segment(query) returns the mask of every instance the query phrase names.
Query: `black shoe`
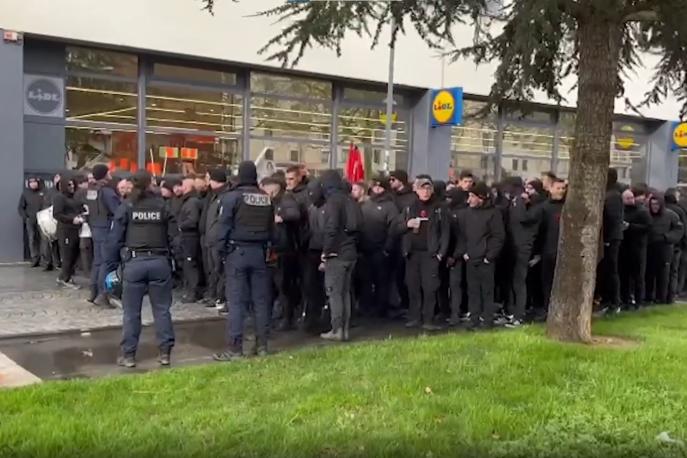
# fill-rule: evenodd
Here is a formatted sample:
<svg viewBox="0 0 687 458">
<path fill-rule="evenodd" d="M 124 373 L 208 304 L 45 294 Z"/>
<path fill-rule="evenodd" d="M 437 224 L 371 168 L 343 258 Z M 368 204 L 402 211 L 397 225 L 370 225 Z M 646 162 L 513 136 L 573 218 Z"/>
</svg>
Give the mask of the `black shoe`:
<svg viewBox="0 0 687 458">
<path fill-rule="evenodd" d="M 40 267 L 40 260 L 36 260 L 32 262 L 31 267 L 32 268 Z"/>
<path fill-rule="evenodd" d="M 462 314 L 460 318 L 461 321 L 464 322 L 469 322 L 471 318 L 471 315 L 468 311 L 468 313 Z"/>
<path fill-rule="evenodd" d="M 47 264 L 42 270 L 45 272 L 49 272 L 54 270 L 54 268 L 52 264 Z"/>
<path fill-rule="evenodd" d="M 523 324 L 522 321 L 515 319 L 505 324 L 505 327 L 510 329 L 514 329 L 522 327 Z"/>
<path fill-rule="evenodd" d="M 417 320 L 413 320 L 406 322 L 405 325 L 406 328 L 415 328 L 419 327 L 421 323 Z"/>
<path fill-rule="evenodd" d="M 116 307 L 111 304 L 111 303 L 107 295 L 105 294 L 100 294 L 94 299 L 93 304 L 99 307 L 112 309 Z"/>
<path fill-rule="evenodd" d="M 165 367 L 170 366 L 171 362 L 170 353 L 168 352 L 161 352 L 159 356 L 158 361 L 160 365 Z"/>
<path fill-rule="evenodd" d="M 213 354 L 212 356 L 215 361 L 224 362 L 231 362 L 238 361 L 244 359 L 244 356 L 242 352 L 235 350 L 228 350 Z"/>
<path fill-rule="evenodd" d="M 117 364 L 120 366 L 128 368 L 132 368 L 136 367 L 136 362 L 134 356 L 120 356 L 117 360 Z"/>
</svg>

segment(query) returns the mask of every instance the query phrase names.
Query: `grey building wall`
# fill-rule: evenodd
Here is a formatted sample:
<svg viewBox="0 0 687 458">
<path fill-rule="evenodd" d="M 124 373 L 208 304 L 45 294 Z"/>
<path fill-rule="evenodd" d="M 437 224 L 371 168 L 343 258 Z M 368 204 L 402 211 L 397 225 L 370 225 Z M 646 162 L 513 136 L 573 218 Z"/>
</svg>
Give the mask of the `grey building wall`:
<svg viewBox="0 0 687 458">
<path fill-rule="evenodd" d="M 411 177 L 421 174 L 428 174 L 438 179 L 447 179 L 451 153 L 451 126 L 431 127 L 430 119 L 432 90 L 427 90 L 423 96 L 412 106 L 412 127 L 413 131 L 410 156 L 411 156 L 409 173 Z"/>
<path fill-rule="evenodd" d="M 673 122 L 665 122 L 649 134 L 647 149 L 647 182 L 650 186 L 660 190 L 675 186 L 678 178 L 679 158 L 678 151 L 671 151 L 672 142 L 673 126 Z"/>
<path fill-rule="evenodd" d="M 24 93 L 23 88 L 23 44 L 19 44 L 0 41 L 0 98 L 2 105 L 0 112 L 0 185 L 0 219 L 0 263 L 23 261 L 23 247 L 21 242 L 23 238 L 22 225 L 17 213 L 17 203 L 23 187 L 23 146 L 24 141 L 23 130 Z"/>
</svg>

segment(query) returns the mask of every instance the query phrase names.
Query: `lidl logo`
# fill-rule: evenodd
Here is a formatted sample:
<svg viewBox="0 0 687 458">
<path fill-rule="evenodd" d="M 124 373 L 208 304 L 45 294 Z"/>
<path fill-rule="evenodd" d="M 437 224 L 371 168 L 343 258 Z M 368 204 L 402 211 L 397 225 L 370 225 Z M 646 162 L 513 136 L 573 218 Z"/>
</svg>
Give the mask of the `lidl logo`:
<svg viewBox="0 0 687 458">
<path fill-rule="evenodd" d="M 687 122 L 683 122 L 677 124 L 674 128 L 673 135 L 673 139 L 674 145 L 678 148 L 687 148 Z"/>
<path fill-rule="evenodd" d="M 461 124 L 462 119 L 463 97 L 463 92 L 462 88 L 451 88 L 447 89 L 434 90 L 432 98 L 431 115 L 432 126 L 451 125 Z"/>
</svg>

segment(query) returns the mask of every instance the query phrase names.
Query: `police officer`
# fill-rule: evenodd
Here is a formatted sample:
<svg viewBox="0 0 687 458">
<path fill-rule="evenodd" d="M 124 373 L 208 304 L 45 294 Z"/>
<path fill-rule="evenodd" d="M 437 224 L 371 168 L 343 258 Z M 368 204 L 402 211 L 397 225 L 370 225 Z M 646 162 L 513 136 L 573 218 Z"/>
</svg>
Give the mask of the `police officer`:
<svg viewBox="0 0 687 458">
<path fill-rule="evenodd" d="M 93 260 L 90 281 L 90 294 L 88 301 L 99 306 L 110 307 L 110 301 L 103 290 L 106 267 L 103 262 L 105 255 L 106 243 L 112 223 L 113 217 L 119 206 L 120 200 L 111 184 L 111 176 L 107 166 L 103 164 L 96 164 L 92 171 L 95 182 L 89 184 L 85 194 L 85 199 L 84 203 L 88 209 L 87 221 L 91 229 L 93 248 Z"/>
<path fill-rule="evenodd" d="M 219 238 L 218 243 L 227 254 L 225 263 L 227 291 L 227 297 L 229 304 L 227 350 L 214 354 L 213 358 L 218 361 L 232 361 L 243 357 L 243 318 L 250 305 L 253 306 L 256 340 L 255 352 L 259 356 L 267 355 L 267 343 L 272 302 L 272 279 L 267 264 L 268 250 L 273 238 L 274 228 L 274 211 L 269 196 L 258 187 L 256 166 L 253 162 L 245 161 L 239 165 L 238 174 L 239 182 L 236 188 L 222 197 Z"/>
<path fill-rule="evenodd" d="M 147 293 L 151 303 L 159 349 L 159 363 L 163 366 L 170 365 L 170 353 L 175 341 L 170 310 L 172 302 L 171 233 L 170 228 L 177 227 L 173 216 L 168 210 L 163 199 L 155 195 L 151 189 L 151 175 L 145 171 L 139 171 L 133 177 L 134 188 L 128 201 L 119 208 L 115 216 L 108 253 L 108 267 L 112 268 L 117 264 L 122 247 L 126 247 L 124 258 L 122 304 L 123 302 L 123 334 L 121 344 L 122 355 L 117 359 L 119 365 L 129 368 L 136 367 L 135 357 L 141 331 L 141 311 L 143 296 Z"/>
</svg>

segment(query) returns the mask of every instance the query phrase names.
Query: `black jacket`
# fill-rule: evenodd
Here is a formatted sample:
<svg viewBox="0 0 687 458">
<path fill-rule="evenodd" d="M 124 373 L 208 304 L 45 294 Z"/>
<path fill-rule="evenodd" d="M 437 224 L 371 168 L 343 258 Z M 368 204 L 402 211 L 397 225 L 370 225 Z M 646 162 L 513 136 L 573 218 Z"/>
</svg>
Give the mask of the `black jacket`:
<svg viewBox="0 0 687 458">
<path fill-rule="evenodd" d="M 274 248 L 277 253 L 292 253 L 296 251 L 298 247 L 297 243 L 299 235 L 299 229 L 301 218 L 301 212 L 298 203 L 292 194 L 282 192 L 272 199 L 275 215 L 281 217 L 283 221 L 280 223 L 275 223 Z"/>
<path fill-rule="evenodd" d="M 313 204 L 311 204 L 308 209 L 308 228 L 309 226 L 308 235 L 309 233 L 307 248 L 314 251 L 322 251 L 324 238 L 324 229 L 325 217 L 324 219 L 325 210 L 324 205 L 318 207 Z"/>
<path fill-rule="evenodd" d="M 539 228 L 540 219 L 537 216 L 537 203 L 527 203 L 519 196 L 513 198 L 507 209 L 507 220 L 506 224 L 507 232 L 507 239 L 511 247 L 521 251 L 532 251 L 533 247 Z"/>
<path fill-rule="evenodd" d="M 340 260 L 354 261 L 357 259 L 356 240 L 355 235 L 347 233 L 345 230 L 346 214 L 345 210 L 346 200 L 351 198 L 340 189 L 336 190 L 325 191 L 327 196 L 324 208 L 323 249 L 323 253 L 326 257 L 335 253 Z"/>
<path fill-rule="evenodd" d="M 25 220 L 36 221 L 36 213 L 42 209 L 45 196 L 45 194 L 39 185 L 39 189 L 33 190 L 28 188 L 24 190 L 19 200 L 18 209 L 19 215 Z"/>
<path fill-rule="evenodd" d="M 556 201 L 552 200 L 548 200 L 537 207 L 537 212 L 540 216 L 540 225 L 538 237 L 540 237 L 539 249 L 537 251 L 546 256 L 557 256 L 558 242 L 560 231 L 560 225 L 562 209 L 565 201 L 563 200 Z"/>
<path fill-rule="evenodd" d="M 453 257 L 457 259 L 463 258 L 466 253 L 471 261 L 485 261 L 493 262 L 497 259 L 503 247 L 506 237 L 501 210 L 493 205 L 490 201 L 486 201 L 483 206 L 475 208 L 469 207 L 462 211 L 460 216 L 458 241 Z"/>
<path fill-rule="evenodd" d="M 666 208 L 672 211 L 678 215 L 683 226 L 684 231 L 687 230 L 687 213 L 678 203 L 673 190 L 672 189 L 667 191 L 664 198 Z M 681 248 L 687 247 L 687 234 L 683 231 L 683 234 L 679 243 Z"/>
<path fill-rule="evenodd" d="M 400 234 L 399 227 L 400 223 L 400 214 L 390 194 L 386 192 L 380 195 L 374 195 L 360 205 L 363 217 L 363 225 L 361 233 L 361 251 L 368 253 L 379 251 L 392 252 L 396 240 Z"/>
<path fill-rule="evenodd" d="M 400 192 L 393 191 L 393 198 L 399 212 L 402 212 L 409 207 L 417 200 L 417 196 L 407 184 Z"/>
<path fill-rule="evenodd" d="M 652 214 L 652 223 L 649 234 L 649 244 L 657 243 L 673 245 L 680 242 L 681 238 L 684 234 L 684 227 L 677 214 L 670 210 L 665 208 L 663 200 L 659 199 L 661 207 L 657 214 Z"/>
<path fill-rule="evenodd" d="M 231 190 L 229 185 L 225 185 L 207 194 L 207 205 L 204 210 L 204 224 L 205 246 L 210 247 L 216 246 L 219 239 L 219 220 L 222 197 Z"/>
<path fill-rule="evenodd" d="M 624 208 L 624 220 L 629 224 L 624 233 L 623 246 L 632 249 L 639 247 L 646 246 L 648 239 L 648 235 L 652 221 L 651 216 L 647 208 L 643 205 L 626 205 Z"/>
<path fill-rule="evenodd" d="M 80 226 L 73 223 L 74 218 L 84 213 L 83 205 L 71 195 L 61 193 L 57 193 L 54 198 L 53 203 L 53 216 L 58 223 L 58 230 L 63 229 L 68 229 L 77 230 Z"/>
<path fill-rule="evenodd" d="M 613 241 L 621 241 L 623 238 L 623 212 L 624 208 L 621 194 L 616 186 L 611 186 L 606 192 L 603 211 L 603 240 L 605 244 Z"/>
<path fill-rule="evenodd" d="M 201 235 L 206 236 L 207 230 L 207 214 L 210 204 L 215 197 L 215 193 L 209 188 L 204 194 L 197 193 L 197 196 L 200 208 L 199 219 L 199 231 Z"/>
<path fill-rule="evenodd" d="M 183 236 L 193 236 L 198 237 L 200 233 L 199 230 L 199 226 L 201 211 L 201 204 L 195 192 L 191 192 L 181 197 L 181 205 L 177 219 L 178 226 Z"/>
<path fill-rule="evenodd" d="M 431 211 L 428 216 L 428 221 L 422 224 L 428 224 L 427 233 L 427 251 L 433 254 L 441 256 L 442 259 L 447 257 L 450 240 L 451 222 L 447 214 L 443 204 L 432 197 L 431 206 Z M 406 227 L 409 220 L 420 216 L 420 200 L 414 199 L 413 203 L 404 209 L 402 221 L 406 231 L 402 241 L 402 249 L 404 256 L 408 256 L 411 252 L 413 240 L 413 232 Z"/>
</svg>

